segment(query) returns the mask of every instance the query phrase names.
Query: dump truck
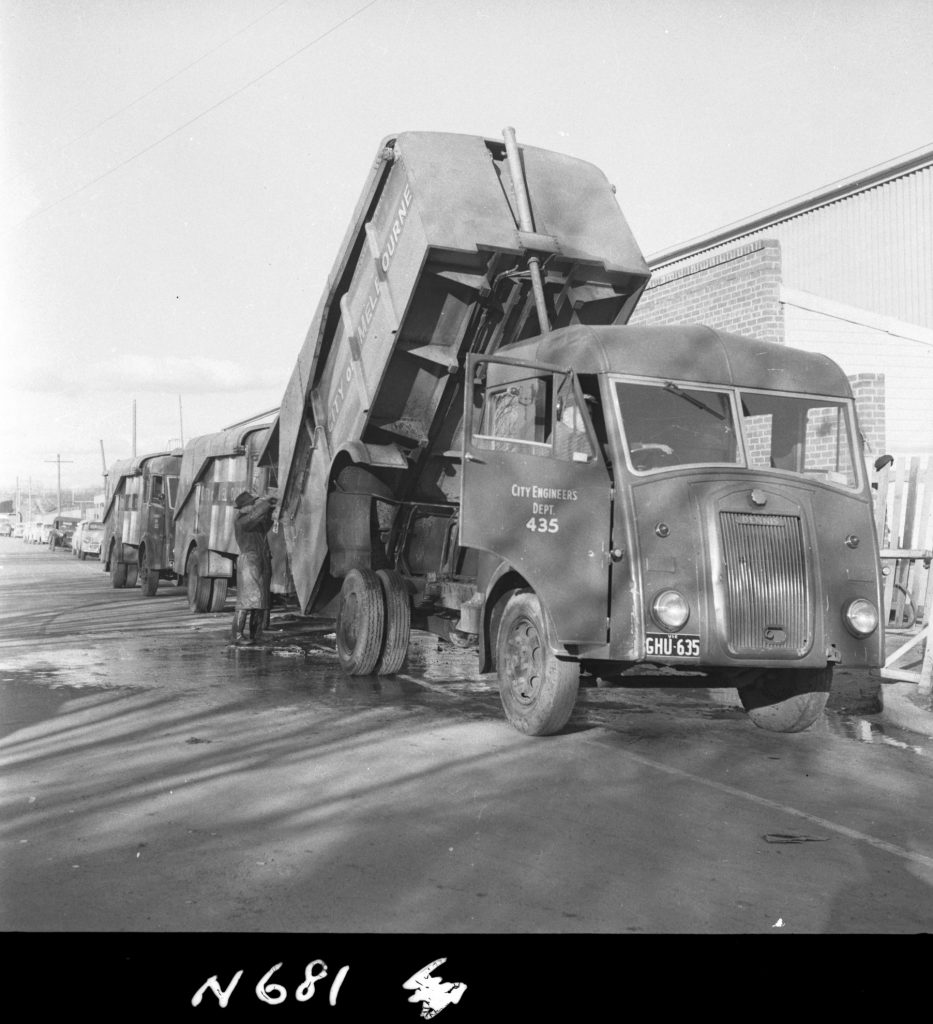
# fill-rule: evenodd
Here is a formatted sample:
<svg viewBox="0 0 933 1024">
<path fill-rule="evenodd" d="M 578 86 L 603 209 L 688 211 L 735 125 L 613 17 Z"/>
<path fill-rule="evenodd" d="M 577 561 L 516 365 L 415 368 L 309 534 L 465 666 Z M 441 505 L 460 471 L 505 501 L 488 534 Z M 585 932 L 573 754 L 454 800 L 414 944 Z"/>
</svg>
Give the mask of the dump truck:
<svg viewBox="0 0 933 1024">
<path fill-rule="evenodd" d="M 276 483 L 273 466 L 258 467 L 258 458 L 269 433 L 270 421 L 235 425 L 218 432 L 192 439 L 185 447 L 181 462 L 178 497 L 174 515 L 174 563 L 178 576 L 185 580 L 190 610 L 197 612 L 218 612 L 224 608 L 229 584 L 235 583 L 236 560 L 239 550 L 234 533 L 234 501 L 241 491 L 250 490 L 259 495 L 274 491 Z M 273 560 L 273 590 L 284 596 L 289 593 L 289 579 L 283 534 L 270 537 Z"/>
<path fill-rule="evenodd" d="M 160 579 L 174 579 L 173 549 L 174 545 L 173 518 L 182 454 L 182 448 L 117 461 L 109 470 L 108 479 L 110 490 L 103 517 L 104 531 L 99 556 L 114 588 L 134 588 L 139 581 L 143 596 L 155 595 Z"/>
<path fill-rule="evenodd" d="M 277 511 L 302 612 L 335 614 L 337 656 L 347 674 L 394 673 L 403 667 L 412 626 L 476 648 L 481 672 L 496 671 L 505 716 L 518 731 L 541 736 L 563 729 L 575 706 L 581 672 L 621 686 L 645 665 L 660 666 L 658 685 L 735 687 L 754 724 L 784 733 L 808 728 L 824 710 L 835 666 L 878 666 L 883 648 L 877 547 L 869 488 L 852 394 L 843 370 L 826 357 L 701 326 L 631 326 L 626 324 L 650 276 L 605 174 L 585 161 L 519 143 L 509 128 L 501 140 L 441 133 L 402 133 L 383 140 L 302 348 L 262 459 L 277 463 L 281 499 Z"/>
</svg>

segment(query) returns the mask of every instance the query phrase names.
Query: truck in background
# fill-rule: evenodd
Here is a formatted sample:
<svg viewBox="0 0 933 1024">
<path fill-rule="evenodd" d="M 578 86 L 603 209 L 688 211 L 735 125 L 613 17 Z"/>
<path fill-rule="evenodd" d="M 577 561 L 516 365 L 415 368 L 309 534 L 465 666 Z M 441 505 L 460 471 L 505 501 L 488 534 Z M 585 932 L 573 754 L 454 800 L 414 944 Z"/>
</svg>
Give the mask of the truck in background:
<svg viewBox="0 0 933 1024">
<path fill-rule="evenodd" d="M 477 648 L 482 671 L 496 670 L 505 715 L 518 730 L 539 736 L 561 730 L 573 713 L 581 670 L 624 685 L 627 670 L 645 663 L 708 676 L 710 686 L 735 686 L 754 724 L 781 732 L 805 729 L 823 712 L 835 665 L 878 666 L 883 652 L 877 541 L 853 400 L 844 373 L 830 359 L 697 326 L 626 327 L 650 273 L 602 171 L 583 161 L 524 145 L 507 128 L 503 141 L 437 133 L 403 133 L 383 141 L 289 383 L 260 463 L 277 466 L 280 500 L 277 512 L 302 612 L 336 611 L 338 659 L 347 674 L 394 673 L 403 666 L 412 624 Z"/>
<path fill-rule="evenodd" d="M 116 462 L 107 474 L 111 490 L 103 515 L 104 530 L 99 557 L 115 588 L 134 588 L 139 580 L 143 596 L 154 596 L 160 579 L 174 579 L 173 557 L 174 545 L 173 525 L 182 450 L 177 450 L 154 453 Z"/>
<path fill-rule="evenodd" d="M 181 461 L 178 496 L 174 517 L 174 563 L 177 574 L 185 579 L 190 610 L 198 612 L 219 612 L 224 608 L 229 584 L 235 581 L 236 561 L 239 551 L 234 534 L 234 499 L 244 489 L 263 494 L 276 488 L 274 465 L 258 466 L 258 457 L 268 438 L 270 423 L 266 422 L 232 426 L 222 431 L 192 439 L 185 447 Z M 289 589 L 284 537 L 276 532 L 269 537 L 273 558 L 273 591 L 286 595 Z"/>
</svg>

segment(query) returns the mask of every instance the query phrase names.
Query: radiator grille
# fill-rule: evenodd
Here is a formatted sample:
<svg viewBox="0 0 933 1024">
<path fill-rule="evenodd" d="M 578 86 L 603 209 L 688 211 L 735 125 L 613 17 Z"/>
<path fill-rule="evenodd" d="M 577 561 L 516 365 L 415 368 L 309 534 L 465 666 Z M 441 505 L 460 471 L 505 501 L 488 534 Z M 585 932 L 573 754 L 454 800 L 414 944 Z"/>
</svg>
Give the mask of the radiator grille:
<svg viewBox="0 0 933 1024">
<path fill-rule="evenodd" d="M 802 655 L 809 650 L 812 635 L 811 612 L 807 585 L 803 533 L 800 518 L 793 516 L 720 512 L 726 595 L 725 625 L 728 646 L 735 654 L 770 653 L 782 652 L 787 656 Z"/>
</svg>

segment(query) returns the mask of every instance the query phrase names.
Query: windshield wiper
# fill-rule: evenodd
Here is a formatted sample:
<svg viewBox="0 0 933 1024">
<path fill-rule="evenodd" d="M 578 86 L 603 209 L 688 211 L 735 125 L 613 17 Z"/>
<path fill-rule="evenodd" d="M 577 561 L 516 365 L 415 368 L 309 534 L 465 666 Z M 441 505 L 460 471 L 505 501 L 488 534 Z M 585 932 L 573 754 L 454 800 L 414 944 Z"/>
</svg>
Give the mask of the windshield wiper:
<svg viewBox="0 0 933 1024">
<path fill-rule="evenodd" d="M 663 389 L 680 397 L 697 407 L 706 411 L 721 421 L 726 421 L 727 417 L 686 392 L 682 389 L 672 382 L 666 382 Z"/>
</svg>

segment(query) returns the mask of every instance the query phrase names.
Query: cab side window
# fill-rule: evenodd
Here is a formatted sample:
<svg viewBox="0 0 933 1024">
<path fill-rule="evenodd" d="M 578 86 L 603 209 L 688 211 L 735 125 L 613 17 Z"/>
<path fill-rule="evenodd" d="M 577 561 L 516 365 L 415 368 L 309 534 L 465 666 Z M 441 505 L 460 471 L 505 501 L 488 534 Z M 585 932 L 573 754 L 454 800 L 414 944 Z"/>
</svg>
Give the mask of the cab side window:
<svg viewBox="0 0 933 1024">
<path fill-rule="evenodd" d="M 520 453 L 573 461 L 588 461 L 594 454 L 588 423 L 588 417 L 575 388 L 572 375 L 555 373 L 520 375 L 520 371 L 507 374 L 509 379 L 503 380 L 502 367 L 490 367 L 489 375 L 474 382 L 474 418 L 473 445 L 479 449 Z"/>
<path fill-rule="evenodd" d="M 161 503 L 164 499 L 163 477 L 160 475 L 153 475 L 147 479 L 146 486 L 146 502 Z"/>
<path fill-rule="evenodd" d="M 526 450 L 525 445 L 546 445 L 551 431 L 551 377 L 529 377 L 502 384 L 490 385 L 485 391 L 480 427 L 474 439 L 477 446 L 502 451 Z"/>
</svg>

